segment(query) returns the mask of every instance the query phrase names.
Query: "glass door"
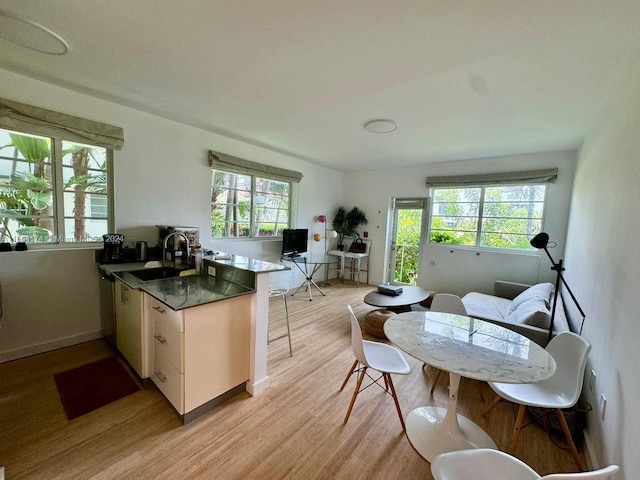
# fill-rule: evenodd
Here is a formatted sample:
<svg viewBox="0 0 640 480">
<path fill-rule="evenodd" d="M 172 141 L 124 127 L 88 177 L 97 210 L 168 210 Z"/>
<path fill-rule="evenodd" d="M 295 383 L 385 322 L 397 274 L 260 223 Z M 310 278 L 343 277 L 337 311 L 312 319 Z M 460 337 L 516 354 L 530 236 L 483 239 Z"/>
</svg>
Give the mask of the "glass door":
<svg viewBox="0 0 640 480">
<path fill-rule="evenodd" d="M 389 259 L 387 275 L 388 282 L 394 284 L 417 285 L 424 223 L 423 218 L 429 200 L 424 198 L 412 199 L 396 199 L 391 204 L 393 221 L 389 245 Z"/>
</svg>

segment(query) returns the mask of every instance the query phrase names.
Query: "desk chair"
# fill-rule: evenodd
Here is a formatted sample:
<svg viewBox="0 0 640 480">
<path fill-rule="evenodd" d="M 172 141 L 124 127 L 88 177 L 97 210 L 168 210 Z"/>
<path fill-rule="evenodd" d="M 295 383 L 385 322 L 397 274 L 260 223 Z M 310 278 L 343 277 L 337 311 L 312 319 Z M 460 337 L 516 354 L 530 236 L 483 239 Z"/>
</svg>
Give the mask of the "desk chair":
<svg viewBox="0 0 640 480">
<path fill-rule="evenodd" d="M 351 336 L 353 353 L 356 358 L 340 389 L 342 392 L 353 372 L 358 372 L 358 378 L 344 422 L 346 425 L 358 394 L 363 390 L 375 383 L 392 396 L 403 430 L 406 434 L 405 424 L 394 386 L 391 378 L 391 374 L 409 375 L 411 368 L 400 351 L 393 346 L 377 342 L 363 340 L 360 326 L 351 306 L 347 305 L 351 320 Z M 377 371 L 382 375 L 374 380 L 366 371 L 370 368 Z M 362 383 L 366 374 L 373 382 L 361 389 Z M 377 382 L 382 378 L 384 382 L 384 387 Z"/>
<path fill-rule="evenodd" d="M 508 451 L 513 454 L 516 449 L 525 413 L 526 406 L 551 409 L 555 411 L 576 465 L 580 471 L 584 470 L 565 418 L 562 409 L 573 407 L 577 402 L 582 390 L 584 371 L 591 346 L 583 337 L 571 332 L 562 332 L 552 339 L 546 347 L 547 352 L 553 357 L 556 362 L 557 368 L 553 376 L 546 380 L 531 384 L 511 384 L 492 382 L 488 382 L 489 386 L 498 394 L 483 414 L 484 417 L 503 398 L 520 405 Z"/>
<path fill-rule="evenodd" d="M 292 348 L 290 332 L 290 328 L 288 311 L 288 307 L 286 295 L 288 293 L 288 289 L 284 289 L 276 288 L 269 286 L 269 298 L 282 297 L 284 304 L 285 318 L 287 333 L 278 337 L 271 339 L 268 334 L 267 342 L 268 346 L 271 342 L 287 337 L 288 337 L 289 349 L 290 353 L 290 357 L 292 357 Z"/>
<path fill-rule="evenodd" d="M 606 480 L 619 471 L 618 465 L 613 465 L 595 471 L 578 473 L 552 474 L 541 476 L 526 464 L 513 456 L 497 450 L 489 449 L 473 449 L 471 450 L 463 450 L 441 454 L 434 458 L 431 464 L 432 473 L 435 480 L 473 480 L 478 479 L 511 480 Z"/>
<path fill-rule="evenodd" d="M 364 259 L 367 263 L 366 274 L 366 283 L 369 284 L 369 260 L 371 245 L 371 240 L 363 239 L 365 246 L 365 250 L 363 253 L 345 252 L 344 258 L 349 259 L 350 263 L 350 271 L 351 279 L 352 281 L 357 274 L 357 286 L 359 287 L 360 274 L 362 270 L 362 266 L 361 264 Z"/>
</svg>

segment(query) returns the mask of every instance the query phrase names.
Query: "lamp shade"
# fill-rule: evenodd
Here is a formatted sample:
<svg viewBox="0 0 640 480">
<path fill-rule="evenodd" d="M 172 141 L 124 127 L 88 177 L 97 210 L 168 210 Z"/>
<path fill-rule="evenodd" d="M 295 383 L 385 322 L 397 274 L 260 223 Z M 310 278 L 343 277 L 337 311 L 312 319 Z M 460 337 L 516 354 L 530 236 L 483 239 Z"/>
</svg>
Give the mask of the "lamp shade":
<svg viewBox="0 0 640 480">
<path fill-rule="evenodd" d="M 334 239 L 338 237 L 338 233 L 334 230 L 331 230 L 327 232 L 327 233 L 328 238 L 334 238 Z"/>
<path fill-rule="evenodd" d="M 326 215 L 318 215 L 317 218 L 318 222 L 323 223 L 325 223 L 327 218 L 326 219 Z"/>
<path fill-rule="evenodd" d="M 313 239 L 314 237 L 314 241 L 320 241 L 322 237 L 320 233 L 315 233 Z"/>
<path fill-rule="evenodd" d="M 546 232 L 541 232 L 532 238 L 530 241 L 531 246 L 538 249 L 542 249 L 546 247 L 549 242 L 549 236 Z"/>
</svg>

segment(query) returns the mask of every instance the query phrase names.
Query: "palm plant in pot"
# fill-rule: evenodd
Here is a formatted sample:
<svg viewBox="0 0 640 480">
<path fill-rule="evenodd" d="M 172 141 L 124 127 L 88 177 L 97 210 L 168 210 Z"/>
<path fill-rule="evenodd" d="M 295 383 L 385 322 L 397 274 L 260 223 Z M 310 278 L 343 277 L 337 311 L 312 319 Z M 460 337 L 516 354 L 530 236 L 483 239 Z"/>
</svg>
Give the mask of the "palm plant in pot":
<svg viewBox="0 0 640 480">
<path fill-rule="evenodd" d="M 337 212 L 332 223 L 332 227 L 338 234 L 338 250 L 344 250 L 344 238 L 347 237 L 358 238 L 360 234 L 356 231 L 357 227 L 368 223 L 365 213 L 357 207 L 355 205 L 351 210 L 347 211 L 344 207 L 340 206 Z"/>
</svg>

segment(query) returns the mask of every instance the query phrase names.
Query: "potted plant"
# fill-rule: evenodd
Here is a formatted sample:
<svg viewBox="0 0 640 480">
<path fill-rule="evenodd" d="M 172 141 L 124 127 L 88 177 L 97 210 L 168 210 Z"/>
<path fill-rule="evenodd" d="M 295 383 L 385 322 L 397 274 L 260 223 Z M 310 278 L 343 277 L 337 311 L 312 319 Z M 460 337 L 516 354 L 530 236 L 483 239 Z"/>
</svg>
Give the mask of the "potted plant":
<svg viewBox="0 0 640 480">
<path fill-rule="evenodd" d="M 332 223 L 332 227 L 338 234 L 338 250 L 344 250 L 344 238 L 347 237 L 358 238 L 360 234 L 356 231 L 357 227 L 368 223 L 365 213 L 357 207 L 355 205 L 351 210 L 347 211 L 344 207 L 340 206 L 337 212 Z"/>
</svg>

